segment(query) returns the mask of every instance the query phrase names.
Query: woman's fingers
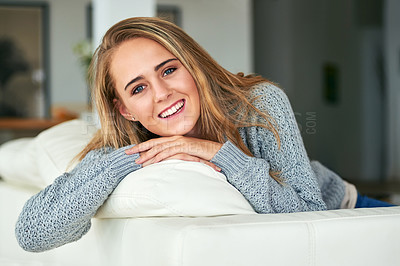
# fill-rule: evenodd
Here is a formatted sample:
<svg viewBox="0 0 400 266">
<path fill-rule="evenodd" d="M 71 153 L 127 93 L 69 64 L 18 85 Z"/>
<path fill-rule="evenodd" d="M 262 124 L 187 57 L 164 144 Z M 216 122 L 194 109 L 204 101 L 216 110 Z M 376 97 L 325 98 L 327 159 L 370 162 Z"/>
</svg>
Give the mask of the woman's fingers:
<svg viewBox="0 0 400 266">
<path fill-rule="evenodd" d="M 193 138 L 183 137 L 178 137 L 180 138 L 175 138 L 161 141 L 147 150 L 140 153 L 140 157 L 136 161 L 136 163 L 141 164 L 149 160 L 153 163 L 161 161 L 172 156 L 176 154 L 186 154 L 194 156 L 203 159 L 207 161 L 211 160 L 218 151 L 221 148 L 222 144 L 206 140 Z"/>
<path fill-rule="evenodd" d="M 174 136 L 172 137 L 163 137 L 147 141 L 137 145 L 127 150 L 127 154 L 139 153 L 139 157 L 135 162 L 142 165 L 144 167 L 164 160 L 177 159 L 188 161 L 201 162 L 211 167 L 217 171 L 221 171 L 222 170 L 210 161 L 217 152 L 221 148 L 222 144 L 216 142 L 200 139 L 181 136 Z"/>
<path fill-rule="evenodd" d="M 201 160 L 201 162 L 211 167 L 215 170 L 219 172 L 221 172 L 221 168 L 217 166 L 213 163 L 209 161 L 203 160 Z"/>
<path fill-rule="evenodd" d="M 141 152 L 146 151 L 156 146 L 166 142 L 170 142 L 175 140 L 179 138 L 179 136 L 175 136 L 171 137 L 163 137 L 152 139 L 149 140 L 136 145 L 126 150 L 125 153 L 129 155 L 136 153 L 140 153 Z"/>
<path fill-rule="evenodd" d="M 146 162 L 153 163 L 159 162 L 163 160 L 171 157 L 177 154 L 185 154 L 190 155 L 190 153 L 186 150 L 185 149 L 184 145 L 183 145 L 179 143 L 169 143 L 165 144 L 161 144 L 156 146 L 145 152 L 141 153 L 139 158 L 134 161 L 138 164 L 144 164 L 144 166 Z"/>
</svg>

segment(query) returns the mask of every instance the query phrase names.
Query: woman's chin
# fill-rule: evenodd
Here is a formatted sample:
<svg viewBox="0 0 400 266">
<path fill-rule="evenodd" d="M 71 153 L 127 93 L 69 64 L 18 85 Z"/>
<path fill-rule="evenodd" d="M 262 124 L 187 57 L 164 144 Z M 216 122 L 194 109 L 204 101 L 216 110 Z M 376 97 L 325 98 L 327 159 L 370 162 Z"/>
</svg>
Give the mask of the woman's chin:
<svg viewBox="0 0 400 266">
<path fill-rule="evenodd" d="M 179 128 L 171 130 L 160 131 L 154 132 L 157 136 L 158 135 L 162 137 L 179 136 L 195 137 L 198 137 L 197 130 L 194 129 L 194 127 L 189 127 L 191 128 L 185 127 L 183 128 Z"/>
</svg>

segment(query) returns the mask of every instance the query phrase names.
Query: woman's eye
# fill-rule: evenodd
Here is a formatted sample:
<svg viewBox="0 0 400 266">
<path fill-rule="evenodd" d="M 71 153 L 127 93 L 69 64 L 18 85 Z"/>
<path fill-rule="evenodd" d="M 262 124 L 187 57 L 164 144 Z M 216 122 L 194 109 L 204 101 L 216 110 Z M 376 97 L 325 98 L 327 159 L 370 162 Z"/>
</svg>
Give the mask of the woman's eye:
<svg viewBox="0 0 400 266">
<path fill-rule="evenodd" d="M 139 93 L 143 91 L 144 90 L 144 86 L 142 85 L 140 85 L 136 87 L 132 90 L 132 94 L 134 95 Z"/>
<path fill-rule="evenodd" d="M 168 68 L 163 74 L 163 76 L 164 76 L 168 75 L 172 73 L 177 69 L 175 68 Z"/>
</svg>

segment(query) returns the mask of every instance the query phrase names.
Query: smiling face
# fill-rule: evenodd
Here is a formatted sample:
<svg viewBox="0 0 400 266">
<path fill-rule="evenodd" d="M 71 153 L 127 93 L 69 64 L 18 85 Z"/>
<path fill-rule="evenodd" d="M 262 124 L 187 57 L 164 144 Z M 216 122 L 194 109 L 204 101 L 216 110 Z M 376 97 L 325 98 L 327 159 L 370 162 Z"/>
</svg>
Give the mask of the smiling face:
<svg viewBox="0 0 400 266">
<path fill-rule="evenodd" d="M 111 63 L 111 74 L 115 83 L 115 86 L 119 99 L 114 100 L 120 112 L 125 118 L 131 120 L 133 116 L 137 122 L 138 121 L 146 128 L 153 133 L 160 136 L 169 136 L 178 135 L 197 136 L 197 130 L 196 124 L 200 116 L 200 105 L 197 87 L 191 75 L 178 59 L 162 46 L 156 42 L 145 38 L 136 38 L 123 42 L 114 53 Z"/>
</svg>

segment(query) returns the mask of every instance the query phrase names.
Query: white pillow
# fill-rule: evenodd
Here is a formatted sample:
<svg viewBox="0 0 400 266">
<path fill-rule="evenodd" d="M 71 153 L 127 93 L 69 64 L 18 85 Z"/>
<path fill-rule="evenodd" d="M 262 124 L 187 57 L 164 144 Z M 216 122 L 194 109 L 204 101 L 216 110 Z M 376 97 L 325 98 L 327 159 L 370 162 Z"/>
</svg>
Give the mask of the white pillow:
<svg viewBox="0 0 400 266">
<path fill-rule="evenodd" d="M 20 185 L 25 185 L 38 187 L 40 188 L 45 186 L 44 181 L 40 178 L 35 158 L 36 158 L 36 147 L 33 138 L 23 138 L 11 141 L 5 143 L 0 146 L 0 177 L 6 181 L 12 183 Z"/>
<path fill-rule="evenodd" d="M 36 157 L 38 172 L 46 186 L 53 183 L 54 179 L 75 166 L 78 162 L 71 163 L 75 157 L 88 143 L 92 138 L 95 132 L 98 130 L 95 124 L 91 124 L 82 120 L 72 120 L 58 125 L 44 131 L 37 136 L 34 140 L 36 148 Z"/>
<path fill-rule="evenodd" d="M 60 124 L 44 131 L 34 138 L 30 138 L 18 139 L 7 142 L 0 146 L 0 176 L 6 181 L 15 183 L 28 185 L 43 188 L 52 183 L 54 179 L 66 171 L 72 160 L 85 146 L 90 140 L 97 129 L 94 123 L 89 123 L 82 120 L 72 120 Z"/>
<path fill-rule="evenodd" d="M 251 206 L 238 190 L 227 182 L 225 176 L 206 165 L 202 163 L 182 161 L 178 160 L 169 160 L 145 167 L 132 173 L 125 177 L 98 211 L 96 215 L 97 218 L 114 218 L 137 217 L 168 216 L 211 216 L 235 214 L 246 214 L 255 213 Z"/>
</svg>

